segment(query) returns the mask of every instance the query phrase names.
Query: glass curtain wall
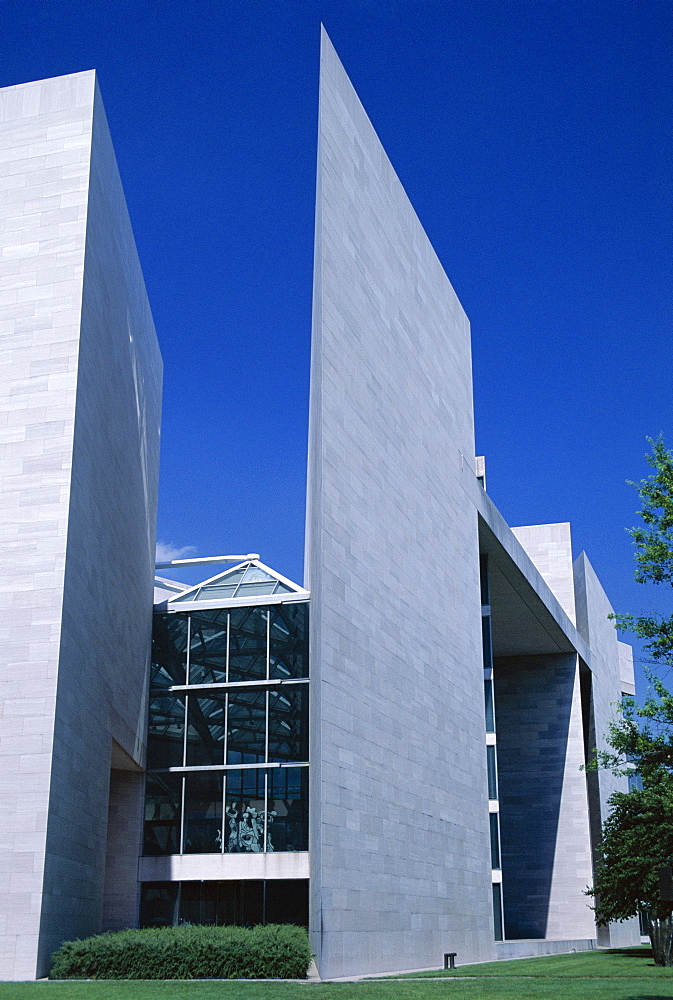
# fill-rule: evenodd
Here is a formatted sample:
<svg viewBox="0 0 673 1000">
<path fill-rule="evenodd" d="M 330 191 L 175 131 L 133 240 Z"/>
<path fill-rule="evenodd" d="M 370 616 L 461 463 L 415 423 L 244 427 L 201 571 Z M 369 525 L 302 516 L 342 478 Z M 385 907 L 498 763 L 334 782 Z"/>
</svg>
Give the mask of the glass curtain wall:
<svg viewBox="0 0 673 1000">
<path fill-rule="evenodd" d="M 148 882 L 143 884 L 141 894 L 140 927 L 176 926 L 185 923 L 227 925 L 233 924 L 251 926 L 268 923 L 290 923 L 308 926 L 308 880 L 296 879 L 292 880 L 205 881 L 193 882 Z"/>
<path fill-rule="evenodd" d="M 481 555 L 480 562 L 482 632 L 485 705 L 487 770 L 493 900 L 494 931 L 496 940 L 503 940 L 503 919 L 499 815 L 496 736 L 494 693 L 489 570 L 487 555 Z"/>
<path fill-rule="evenodd" d="M 308 601 L 283 604 L 155 614 L 150 701 L 144 841 L 144 855 L 190 853 L 253 853 L 308 850 Z"/>
</svg>

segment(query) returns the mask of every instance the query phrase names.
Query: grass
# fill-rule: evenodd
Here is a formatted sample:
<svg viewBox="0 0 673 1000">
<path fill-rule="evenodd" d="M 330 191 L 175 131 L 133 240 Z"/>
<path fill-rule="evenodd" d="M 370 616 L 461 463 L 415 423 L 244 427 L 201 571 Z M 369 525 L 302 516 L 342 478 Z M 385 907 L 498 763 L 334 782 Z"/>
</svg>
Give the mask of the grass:
<svg viewBox="0 0 673 1000">
<path fill-rule="evenodd" d="M 316 983 L 213 981 L 180 982 L 132 981 L 0 983 L 0 1000 L 445 1000 L 599 1000 L 673 1000 L 673 970 L 654 967 L 649 949 L 629 949 L 583 953 L 461 967 L 452 972 L 414 974 L 401 980 L 380 979 L 351 983 Z"/>
<path fill-rule="evenodd" d="M 461 966 L 452 971 L 442 971 L 410 973 L 403 978 L 456 978 L 468 976 L 489 977 L 580 978 L 659 978 L 666 979 L 673 984 L 673 968 L 665 968 L 654 965 L 650 947 L 637 948 L 599 950 L 508 961 L 503 961 Z"/>
</svg>

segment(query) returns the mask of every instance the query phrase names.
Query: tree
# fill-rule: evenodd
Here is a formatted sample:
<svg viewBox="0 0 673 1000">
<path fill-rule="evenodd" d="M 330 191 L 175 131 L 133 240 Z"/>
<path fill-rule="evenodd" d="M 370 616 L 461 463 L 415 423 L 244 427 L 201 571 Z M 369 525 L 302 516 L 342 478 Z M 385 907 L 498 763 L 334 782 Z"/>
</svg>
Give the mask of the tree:
<svg viewBox="0 0 673 1000">
<path fill-rule="evenodd" d="M 662 899 L 660 888 L 660 871 L 667 866 L 673 851 L 673 776 L 663 768 L 656 775 L 652 775 L 644 787 L 625 793 L 615 793 L 610 797 L 611 812 L 603 827 L 593 886 L 588 892 L 598 900 L 595 910 L 599 924 L 628 919 L 642 910 L 647 913 L 648 928 L 656 965 L 673 966 L 673 900 Z"/>
<path fill-rule="evenodd" d="M 656 965 L 673 965 L 673 901 L 661 895 L 660 872 L 673 856 L 673 697 L 655 671 L 673 667 L 673 616 L 620 614 L 612 616 L 619 631 L 630 631 L 647 641 L 644 646 L 651 659 L 645 669 L 652 691 L 641 707 L 631 698 L 624 699 L 618 718 L 610 725 L 606 740 L 610 750 L 596 752 L 594 766 L 608 768 L 623 775 L 636 768 L 643 780 L 643 788 L 610 796 L 611 812 L 603 827 L 593 887 L 587 893 L 596 897 L 596 915 L 600 924 L 627 919 L 641 910 L 648 911 L 649 933 Z M 667 450 L 661 437 L 651 443 L 652 453 L 646 458 L 655 472 L 639 483 L 631 483 L 638 490 L 643 506 L 640 514 L 644 526 L 630 530 L 636 549 L 636 581 L 673 584 L 673 453 Z"/>
<path fill-rule="evenodd" d="M 656 772 L 658 768 L 673 769 L 673 697 L 656 672 L 673 668 L 673 616 L 618 614 L 612 616 L 619 631 L 630 631 L 647 641 L 643 647 L 651 658 L 645 669 L 652 692 L 642 706 L 637 707 L 633 699 L 624 699 L 619 717 L 610 727 L 606 739 L 612 750 L 596 754 L 598 765 L 616 770 L 628 764 L 635 765 L 646 781 L 649 772 Z M 655 473 L 638 483 L 629 483 L 638 490 L 643 506 L 640 513 L 644 525 L 630 530 L 636 550 L 636 582 L 673 585 L 673 452 L 666 449 L 663 438 L 652 441 L 652 453 L 646 456 Z"/>
</svg>

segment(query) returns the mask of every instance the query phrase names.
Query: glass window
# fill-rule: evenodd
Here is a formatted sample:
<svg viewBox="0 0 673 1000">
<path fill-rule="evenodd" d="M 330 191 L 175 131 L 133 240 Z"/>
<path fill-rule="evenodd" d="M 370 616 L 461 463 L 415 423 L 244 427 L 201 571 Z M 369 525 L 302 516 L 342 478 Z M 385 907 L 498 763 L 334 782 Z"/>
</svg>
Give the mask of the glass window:
<svg viewBox="0 0 673 1000">
<path fill-rule="evenodd" d="M 492 660 L 491 629 L 491 623 L 490 616 L 482 615 L 482 637 L 483 659 L 483 667 L 486 669 L 491 669 L 493 665 Z"/>
<path fill-rule="evenodd" d="M 185 707 L 184 697 L 173 693 L 157 694 L 151 698 L 149 712 L 147 768 L 152 769 L 159 769 L 183 765 L 184 741 Z"/>
<path fill-rule="evenodd" d="M 254 608 L 235 608 L 230 611 L 230 648 L 229 681 L 246 681 L 267 678 L 267 647 L 268 609 L 262 606 Z"/>
<path fill-rule="evenodd" d="M 225 582 L 221 584 L 214 584 L 204 588 L 200 591 L 199 599 L 211 601 L 227 599 L 233 597 L 237 589 L 237 584 L 229 584 Z"/>
<path fill-rule="evenodd" d="M 503 914 L 501 883 L 495 883 L 492 885 L 493 901 L 494 933 L 494 937 L 496 941 L 503 941 Z"/>
<path fill-rule="evenodd" d="M 485 706 L 486 732 L 491 733 L 495 733 L 495 720 L 493 696 L 493 683 L 491 679 L 484 680 Z"/>
<path fill-rule="evenodd" d="M 265 773 L 263 769 L 249 769 L 226 771 L 226 787 L 225 808 L 226 812 L 225 839 L 224 850 L 229 853 L 259 853 L 264 851 L 265 803 Z"/>
<path fill-rule="evenodd" d="M 151 882 L 142 884 L 140 910 L 140 927 L 152 927 L 173 926 L 178 923 L 178 906 L 180 883 L 176 882 Z"/>
<path fill-rule="evenodd" d="M 183 853 L 217 853 L 222 851 L 222 816 L 223 782 L 222 773 L 209 773 L 189 773 L 185 775 L 185 783 Z"/>
<path fill-rule="evenodd" d="M 187 616 L 176 614 L 154 614 L 151 683 L 154 688 L 185 684 L 187 637 Z"/>
<path fill-rule="evenodd" d="M 257 583 L 276 584 L 276 579 L 261 568 L 249 565 L 244 574 L 241 582 L 245 584 Z"/>
<path fill-rule="evenodd" d="M 219 923 L 218 919 L 218 881 L 203 881 L 194 882 L 181 882 L 179 924 L 194 924 L 211 925 Z"/>
<path fill-rule="evenodd" d="M 228 702 L 227 764 L 251 763 L 265 763 L 266 727 L 266 691 L 262 689 L 249 689 L 230 692 Z"/>
<path fill-rule="evenodd" d="M 275 606 L 270 608 L 270 678 L 300 678 L 308 676 L 308 602 Z"/>
<path fill-rule="evenodd" d="M 486 606 L 490 605 L 490 590 L 489 583 L 488 560 L 488 555 L 480 555 L 480 575 L 481 597 L 481 605 Z"/>
<path fill-rule="evenodd" d="M 174 603 L 181 602 L 210 601 L 233 596 L 239 583 L 245 572 L 245 567 L 238 569 L 229 570 L 213 579 L 210 583 L 197 587 L 174 599 Z"/>
<path fill-rule="evenodd" d="M 273 689 L 269 693 L 269 733 L 268 756 L 269 762 L 291 762 L 308 760 L 308 686 L 304 684 Z"/>
<path fill-rule="evenodd" d="M 144 832 L 144 855 L 167 855 L 179 853 L 181 800 L 182 794 L 182 776 L 171 773 L 147 775 L 146 786 Z"/>
<path fill-rule="evenodd" d="M 498 796 L 497 777 L 496 754 L 496 750 L 495 746 L 489 745 L 487 749 L 488 794 L 489 799 L 497 800 Z"/>
<path fill-rule="evenodd" d="M 308 927 L 308 880 L 297 880 L 267 880 L 265 888 L 265 923 L 291 923 Z"/>
<path fill-rule="evenodd" d="M 218 907 L 216 923 L 225 925 L 232 924 L 243 924 L 244 900 L 249 883 L 240 881 L 218 882 Z M 257 921 L 249 919 L 247 912 L 245 922 L 254 925 Z M 253 890 L 253 896 L 258 895 Z"/>
<path fill-rule="evenodd" d="M 264 595 L 268 595 L 273 593 L 277 582 L 274 580 L 271 582 L 245 582 L 240 585 L 236 593 L 236 598 L 245 598 Z"/>
<path fill-rule="evenodd" d="M 491 860 L 491 869 L 501 869 L 500 859 L 499 834 L 499 817 L 498 813 L 489 813 L 490 825 Z"/>
<path fill-rule="evenodd" d="M 143 883 L 141 889 L 140 926 L 145 927 L 179 925 L 184 923 L 252 926 L 262 923 L 291 923 L 303 926 L 308 926 L 308 880 L 302 879 L 280 880 L 272 879 L 265 882 L 258 880 L 155 882 Z"/>
<path fill-rule="evenodd" d="M 628 791 L 631 792 L 635 790 L 643 790 L 643 785 L 642 776 L 639 772 L 634 770 L 627 773 Z"/>
<path fill-rule="evenodd" d="M 308 851 L 308 768 L 278 768 L 269 770 L 268 802 L 269 806 L 267 846 L 268 851 Z"/>
<path fill-rule="evenodd" d="M 223 690 L 201 694 L 189 693 L 188 698 L 188 723 L 186 761 L 187 766 L 220 765 L 224 763 L 225 712 L 226 695 Z"/>
<path fill-rule="evenodd" d="M 276 578 L 270 575 L 265 571 L 258 567 L 249 565 L 235 594 L 236 598 L 240 598 L 264 595 L 274 594 L 277 584 Z"/>
<path fill-rule="evenodd" d="M 149 716 L 144 853 L 154 855 L 231 852 L 302 851 L 308 850 L 308 768 L 293 765 L 308 763 L 308 681 L 302 682 L 308 676 L 308 602 L 294 602 L 287 605 L 211 609 L 155 615 L 153 678 Z M 243 580 L 222 579 L 220 584 L 255 587 L 269 584 L 255 567 Z M 194 897 L 194 907 L 210 910 L 212 901 Z M 186 767 L 200 769 L 182 775 L 168 770 Z M 232 771 L 213 771 L 226 763 Z M 266 763 L 284 765 L 271 768 L 268 777 Z M 189 690 L 170 691 L 178 685 Z M 161 894 L 151 897 L 158 904 Z"/>
<path fill-rule="evenodd" d="M 243 926 L 254 926 L 259 923 L 264 923 L 266 883 L 262 881 L 248 880 L 240 883 L 240 921 Z"/>
<path fill-rule="evenodd" d="M 191 614 L 189 684 L 222 683 L 226 681 L 227 633 L 228 621 L 228 612 L 215 610 Z"/>
</svg>

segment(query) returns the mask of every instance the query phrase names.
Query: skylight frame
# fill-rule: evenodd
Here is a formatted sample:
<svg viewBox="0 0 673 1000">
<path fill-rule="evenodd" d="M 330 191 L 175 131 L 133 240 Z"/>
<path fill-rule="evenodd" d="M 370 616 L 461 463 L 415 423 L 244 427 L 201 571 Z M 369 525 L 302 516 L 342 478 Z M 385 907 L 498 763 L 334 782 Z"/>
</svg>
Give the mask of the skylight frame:
<svg viewBox="0 0 673 1000">
<path fill-rule="evenodd" d="M 310 599 L 310 592 L 299 586 L 259 560 L 245 560 L 228 569 L 194 585 L 156 605 L 158 609 L 169 611 L 189 611 L 207 607 L 213 609 L 248 605 L 290 602 Z M 260 570 L 276 581 L 289 589 L 281 593 L 277 593 L 235 596 L 245 581 L 245 574 L 251 566 Z M 216 582 L 226 583 L 226 578 L 242 570 L 243 572 L 233 595 L 208 600 L 197 597 L 203 589 Z M 194 594 L 194 600 L 185 599 L 188 594 Z"/>
</svg>

